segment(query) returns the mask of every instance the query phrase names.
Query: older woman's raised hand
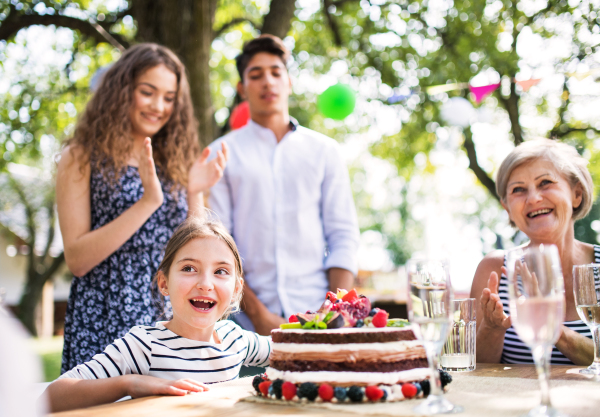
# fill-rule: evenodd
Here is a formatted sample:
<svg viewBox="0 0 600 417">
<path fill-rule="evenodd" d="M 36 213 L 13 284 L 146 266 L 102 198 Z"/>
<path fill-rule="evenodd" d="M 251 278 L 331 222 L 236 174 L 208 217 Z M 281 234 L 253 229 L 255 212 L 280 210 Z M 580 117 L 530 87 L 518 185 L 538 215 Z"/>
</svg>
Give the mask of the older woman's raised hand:
<svg viewBox="0 0 600 417">
<path fill-rule="evenodd" d="M 490 329 L 500 329 L 505 330 L 511 327 L 511 318 L 503 310 L 503 306 L 498 293 L 498 289 L 499 279 L 498 275 L 495 271 L 490 274 L 487 287 L 483 289 L 480 301 L 483 314 L 483 324 Z M 503 272 L 506 274 L 505 268 L 502 267 Z"/>
</svg>

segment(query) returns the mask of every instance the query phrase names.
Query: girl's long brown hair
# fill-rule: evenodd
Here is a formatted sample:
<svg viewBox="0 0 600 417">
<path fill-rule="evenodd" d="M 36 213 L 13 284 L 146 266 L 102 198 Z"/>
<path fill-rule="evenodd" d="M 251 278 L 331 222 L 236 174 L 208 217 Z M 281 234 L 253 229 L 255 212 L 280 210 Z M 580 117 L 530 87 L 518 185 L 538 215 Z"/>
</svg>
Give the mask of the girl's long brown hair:
<svg viewBox="0 0 600 417">
<path fill-rule="evenodd" d="M 67 140 L 65 145 L 70 145 L 72 150 L 76 145 L 81 151 L 79 161 L 81 171 L 89 163 L 97 170 L 101 170 L 106 174 L 111 171 L 117 174 L 117 179 L 123 172 L 133 147 L 131 136 L 132 127 L 130 116 L 136 79 L 147 70 L 158 65 L 163 64 L 176 75 L 178 84 L 177 95 L 171 116 L 165 125 L 152 138 L 153 154 L 155 162 L 163 179 L 172 182 L 176 189 L 187 186 L 189 168 L 199 153 L 199 146 L 197 134 L 197 122 L 194 116 L 189 86 L 184 66 L 174 53 L 166 47 L 150 43 L 143 43 L 131 47 L 121 57 L 103 76 L 101 82 L 77 124 L 73 137 Z"/>
</svg>

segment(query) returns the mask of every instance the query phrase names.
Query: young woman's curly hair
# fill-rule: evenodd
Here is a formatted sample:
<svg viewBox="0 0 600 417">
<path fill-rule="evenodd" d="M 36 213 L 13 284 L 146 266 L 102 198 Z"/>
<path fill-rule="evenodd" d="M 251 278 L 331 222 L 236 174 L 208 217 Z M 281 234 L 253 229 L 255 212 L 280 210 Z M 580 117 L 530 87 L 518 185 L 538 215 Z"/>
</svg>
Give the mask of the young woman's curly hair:
<svg viewBox="0 0 600 417">
<path fill-rule="evenodd" d="M 142 43 L 129 48 L 112 67 L 106 71 L 101 82 L 77 124 L 73 137 L 66 141 L 65 146 L 78 147 L 83 151 L 78 161 L 81 169 L 88 163 L 92 164 L 92 168 L 103 171 L 107 178 L 114 177 L 106 175 L 106 170 L 114 172 L 117 179 L 123 173 L 133 147 L 131 136 L 132 127 L 130 116 L 136 79 L 147 70 L 162 64 L 176 75 L 178 84 L 177 95 L 171 116 L 165 125 L 152 138 L 153 154 L 156 165 L 163 179 L 172 183 L 176 189 L 187 186 L 189 168 L 199 153 L 199 146 L 197 134 L 197 122 L 194 116 L 189 86 L 184 66 L 174 53 L 165 47 L 150 43 Z"/>
</svg>

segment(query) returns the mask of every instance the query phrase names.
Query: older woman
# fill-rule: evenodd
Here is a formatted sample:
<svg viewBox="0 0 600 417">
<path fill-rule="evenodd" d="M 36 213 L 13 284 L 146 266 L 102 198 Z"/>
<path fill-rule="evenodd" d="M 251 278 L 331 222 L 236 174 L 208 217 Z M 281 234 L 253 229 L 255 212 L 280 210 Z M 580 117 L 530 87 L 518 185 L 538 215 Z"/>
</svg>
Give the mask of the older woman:
<svg viewBox="0 0 600 417">
<path fill-rule="evenodd" d="M 591 209 L 593 185 L 591 177 L 586 167 L 587 161 L 572 147 L 562 143 L 546 139 L 539 139 L 523 143 L 515 148 L 502 163 L 497 176 L 497 191 L 504 209 L 508 212 L 511 225 L 525 233 L 530 239 L 529 245 L 552 244 L 557 246 L 560 255 L 565 287 L 566 311 L 561 335 L 552 352 L 551 363 L 589 365 L 593 360 L 593 344 L 589 328 L 579 319 L 574 301 L 572 269 L 574 265 L 600 262 L 600 247 L 581 242 L 574 238 L 574 222 L 586 216 Z M 471 296 L 479 300 L 477 314 L 477 361 L 487 363 L 533 363 L 531 351 L 519 337 L 512 326 L 509 311 L 506 269 L 506 254 L 502 251 L 494 251 L 486 256 L 478 266 L 471 289 Z"/>
</svg>

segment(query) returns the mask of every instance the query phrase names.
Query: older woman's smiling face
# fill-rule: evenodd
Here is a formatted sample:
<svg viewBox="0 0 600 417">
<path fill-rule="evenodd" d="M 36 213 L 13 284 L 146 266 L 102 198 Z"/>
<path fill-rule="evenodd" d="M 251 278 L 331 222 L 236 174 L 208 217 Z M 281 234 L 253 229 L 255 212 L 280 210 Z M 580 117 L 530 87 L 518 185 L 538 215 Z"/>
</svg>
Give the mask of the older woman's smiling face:
<svg viewBox="0 0 600 417">
<path fill-rule="evenodd" d="M 573 188 L 550 161 L 542 159 L 538 159 L 524 163 L 513 170 L 509 177 L 506 198 L 503 204 L 513 223 L 531 239 L 536 242 L 552 243 L 560 239 L 573 228 L 573 208 L 577 208 L 582 202 L 582 190 L 579 184 Z"/>
</svg>

